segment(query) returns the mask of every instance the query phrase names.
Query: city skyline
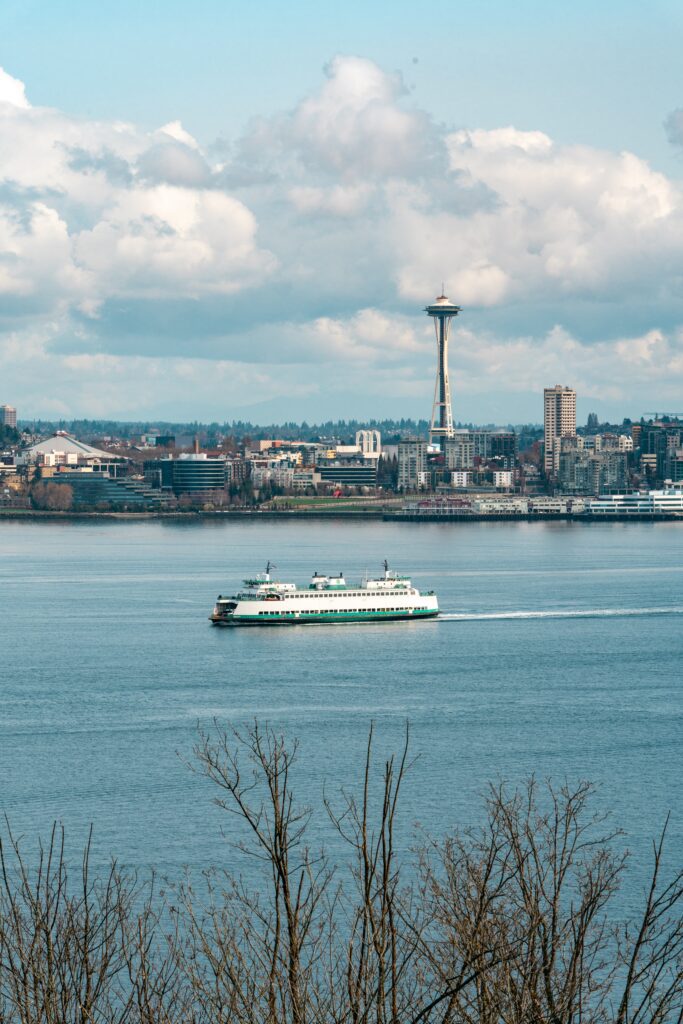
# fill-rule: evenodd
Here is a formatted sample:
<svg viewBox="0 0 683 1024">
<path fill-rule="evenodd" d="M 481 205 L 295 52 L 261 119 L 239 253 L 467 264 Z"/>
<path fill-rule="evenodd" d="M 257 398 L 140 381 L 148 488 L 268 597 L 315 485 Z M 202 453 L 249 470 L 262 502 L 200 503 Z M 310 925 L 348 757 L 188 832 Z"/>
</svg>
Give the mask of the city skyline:
<svg viewBox="0 0 683 1024">
<path fill-rule="evenodd" d="M 662 56 L 680 37 L 681 14 L 665 3 L 644 16 L 635 4 L 557 13 L 527 2 L 510 15 L 500 4 L 456 13 L 438 4 L 439 41 L 409 4 L 396 4 L 389 41 L 377 11 L 363 18 L 363 35 L 322 12 L 306 21 L 306 34 L 262 74 L 247 67 L 255 15 L 241 11 L 238 32 L 225 9 L 211 3 L 212 31 L 199 19 L 188 34 L 179 6 L 170 4 L 152 70 L 143 56 L 156 42 L 154 18 L 141 16 L 137 45 L 124 48 L 126 76 L 107 76 L 107 53 L 126 19 L 105 9 L 93 15 L 77 0 L 67 17 L 48 16 L 58 46 L 38 61 L 31 12 L 14 10 L 1 16 L 7 46 L 0 75 L 0 293 L 0 372 L 5 394 L 26 416 L 266 420 L 427 416 L 433 388 L 433 341 L 421 311 L 441 286 L 468 316 L 452 328 L 453 417 L 464 422 L 523 422 L 542 418 L 539 395 L 551 380 L 570 380 L 579 397 L 578 417 L 593 411 L 606 420 L 676 405 L 683 383 L 683 303 L 678 270 L 683 254 L 683 93 Z M 241 53 L 229 71 L 198 59 L 221 43 Z M 527 74 L 505 89 L 504 45 L 517 47 L 509 59 Z M 146 73 L 170 85 L 162 91 L 134 89 Z M 445 41 L 458 24 L 458 63 L 446 58 Z M 554 53 L 557 89 L 542 89 Z M 173 65 L 182 50 L 188 69 L 187 83 Z M 491 51 L 472 60 L 478 38 L 486 39 Z M 582 76 L 568 73 L 583 53 Z M 591 60 L 601 49 L 610 62 Z"/>
</svg>

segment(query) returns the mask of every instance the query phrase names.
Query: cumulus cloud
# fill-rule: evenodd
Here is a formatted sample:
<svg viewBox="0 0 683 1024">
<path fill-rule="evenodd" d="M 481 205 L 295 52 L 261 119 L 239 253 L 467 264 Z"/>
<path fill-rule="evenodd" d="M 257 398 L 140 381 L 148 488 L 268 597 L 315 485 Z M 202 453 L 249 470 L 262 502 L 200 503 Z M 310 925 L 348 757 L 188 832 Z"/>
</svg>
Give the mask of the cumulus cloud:
<svg viewBox="0 0 683 1024">
<path fill-rule="evenodd" d="M 32 314 L 53 304 L 62 305 L 74 297 L 80 296 L 89 284 L 87 273 L 76 266 L 72 258 L 68 227 L 55 210 L 42 202 L 29 202 L 20 212 L 0 205 L 0 293 L 8 306 L 12 303 L 18 312 L 24 306 Z"/>
<path fill-rule="evenodd" d="M 325 67 L 326 82 L 315 94 L 304 99 L 293 111 L 258 121 L 243 140 L 241 149 L 247 159 L 280 160 L 296 156 L 307 171 L 342 177 L 344 181 L 398 175 L 412 175 L 443 167 L 445 154 L 441 136 L 425 112 L 407 107 L 403 101 L 407 92 L 400 73 L 387 74 L 372 61 L 358 57 L 339 55 Z"/>
<path fill-rule="evenodd" d="M 78 263 L 96 275 L 102 294 L 134 294 L 163 299 L 169 292 L 193 296 L 211 292 L 235 292 L 268 274 L 275 264 L 274 256 L 258 251 L 255 240 L 256 224 L 253 214 L 238 199 L 213 191 L 197 191 L 166 185 L 153 187 L 134 187 L 117 196 L 112 206 L 103 211 L 101 218 L 92 230 L 81 232 L 75 240 L 75 253 Z"/>
<path fill-rule="evenodd" d="M 0 292 L 6 297 L 5 312 L 28 316 L 60 313 L 64 308 L 88 315 L 101 314 L 103 303 L 113 297 L 173 298 L 213 293 L 233 294 L 266 276 L 278 265 L 275 256 L 258 245 L 256 217 L 244 202 L 211 185 L 212 172 L 197 143 L 179 122 L 173 122 L 150 134 L 123 123 L 85 122 L 52 109 L 29 107 L 22 84 L 5 73 L 0 82 Z"/>
<path fill-rule="evenodd" d="M 562 302 L 571 297 L 598 300 L 628 298 L 635 287 L 650 289 L 653 295 L 670 287 L 675 294 L 679 281 L 670 273 L 683 252 L 683 199 L 681 188 L 636 156 L 626 152 L 617 154 L 576 146 L 557 146 L 543 133 L 510 129 L 457 131 L 447 137 L 451 166 L 462 186 L 484 187 L 497 197 L 495 203 L 463 215 L 436 212 L 404 191 L 395 192 L 392 201 L 396 244 L 407 257 L 398 271 L 399 288 L 406 297 L 417 300 L 435 279 L 444 276 L 462 304 L 493 307 L 507 301 Z"/>
<path fill-rule="evenodd" d="M 23 83 L 0 71 L 0 359 L 7 400 L 41 414 L 40 387 L 63 414 L 84 412 L 100 400 L 102 413 L 124 410 L 126 387 L 131 395 L 130 415 L 142 415 L 157 395 L 196 394 L 195 416 L 215 400 L 211 415 L 229 415 L 219 402 L 248 404 L 250 389 L 269 400 L 292 398 L 290 416 L 309 415 L 296 401 L 330 392 L 375 412 L 378 395 L 389 413 L 393 397 L 416 402 L 409 412 L 428 412 L 433 384 L 433 336 L 422 308 L 444 281 L 452 298 L 464 307 L 452 352 L 457 399 L 499 391 L 536 392 L 557 378 L 575 384 L 583 394 L 639 403 L 643 386 L 664 397 L 683 383 L 683 189 L 636 154 L 558 143 L 547 133 L 514 127 L 445 129 L 413 102 L 401 77 L 362 57 L 339 55 L 329 61 L 319 86 L 292 108 L 249 124 L 241 138 L 212 145 L 195 139 L 177 119 L 149 132 L 129 123 L 78 119 L 62 111 L 29 105 Z M 681 111 L 673 111 L 666 124 L 672 143 L 683 143 Z M 33 353 L 29 375 L 20 344 Z M 459 121 L 456 98 L 450 120 Z"/>
</svg>

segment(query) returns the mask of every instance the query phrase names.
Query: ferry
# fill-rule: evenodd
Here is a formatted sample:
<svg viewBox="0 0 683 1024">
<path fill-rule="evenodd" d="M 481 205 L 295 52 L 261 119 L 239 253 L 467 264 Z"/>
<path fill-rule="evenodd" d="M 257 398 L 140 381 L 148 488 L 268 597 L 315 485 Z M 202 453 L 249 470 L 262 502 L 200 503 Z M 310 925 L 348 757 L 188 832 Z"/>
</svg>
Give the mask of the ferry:
<svg viewBox="0 0 683 1024">
<path fill-rule="evenodd" d="M 294 583 L 280 582 L 270 577 L 274 566 L 269 562 L 264 573 L 243 581 L 244 590 L 231 597 L 219 595 L 209 620 L 217 626 L 258 625 L 289 625 L 323 623 L 352 623 L 372 621 L 425 619 L 437 616 L 439 612 L 437 597 L 433 591 L 422 593 L 412 585 L 410 578 L 391 571 L 385 560 L 383 575 L 378 578 L 364 578 L 359 584 L 347 584 L 343 575 L 323 575 L 315 573 L 306 589 L 298 589 Z"/>
</svg>

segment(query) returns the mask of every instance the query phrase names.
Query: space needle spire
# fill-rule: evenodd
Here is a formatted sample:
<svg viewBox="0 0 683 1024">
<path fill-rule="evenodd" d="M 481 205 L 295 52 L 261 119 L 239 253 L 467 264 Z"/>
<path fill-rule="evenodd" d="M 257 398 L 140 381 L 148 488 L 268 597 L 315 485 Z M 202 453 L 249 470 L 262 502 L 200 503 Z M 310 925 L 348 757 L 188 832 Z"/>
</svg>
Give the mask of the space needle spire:
<svg viewBox="0 0 683 1024">
<path fill-rule="evenodd" d="M 434 319 L 437 347 L 437 371 L 429 441 L 433 444 L 437 438 L 442 451 L 444 449 L 446 439 L 454 436 L 450 386 L 448 372 L 448 344 L 451 321 L 462 309 L 454 304 L 445 296 L 442 284 L 442 294 L 435 299 L 434 303 L 424 308 L 425 312 Z"/>
</svg>

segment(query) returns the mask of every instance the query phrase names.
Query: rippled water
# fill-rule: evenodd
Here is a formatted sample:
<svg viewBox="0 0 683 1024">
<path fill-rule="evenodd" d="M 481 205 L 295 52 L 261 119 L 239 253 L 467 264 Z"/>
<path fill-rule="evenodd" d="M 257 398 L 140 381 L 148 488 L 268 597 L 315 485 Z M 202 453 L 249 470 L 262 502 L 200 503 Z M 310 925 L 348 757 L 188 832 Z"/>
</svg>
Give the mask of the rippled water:
<svg viewBox="0 0 683 1024">
<path fill-rule="evenodd" d="M 258 718 L 301 738 L 299 789 L 307 802 L 356 780 L 369 723 L 374 720 L 382 753 L 398 745 L 408 720 L 417 759 L 405 788 L 404 821 L 436 830 L 479 820 L 484 783 L 502 777 L 589 778 L 600 784 L 599 800 L 628 831 L 635 854 L 634 887 L 651 837 L 670 808 L 674 813 L 669 850 L 680 858 L 683 848 L 681 762 L 683 731 L 683 526 L 676 524 L 392 524 L 247 520 L 237 523 L 116 522 L 0 523 L 0 809 L 30 838 L 58 817 L 79 837 L 93 820 L 99 852 L 175 874 L 184 863 L 198 867 L 230 857 L 210 788 L 187 769 L 197 724 L 215 716 L 235 722 Z M 423 587 L 437 591 L 444 616 L 434 621 L 218 631 L 206 621 L 214 599 L 272 559 L 282 577 L 304 583 L 311 571 L 345 571 L 348 580 L 379 567 L 384 556 Z"/>
</svg>

